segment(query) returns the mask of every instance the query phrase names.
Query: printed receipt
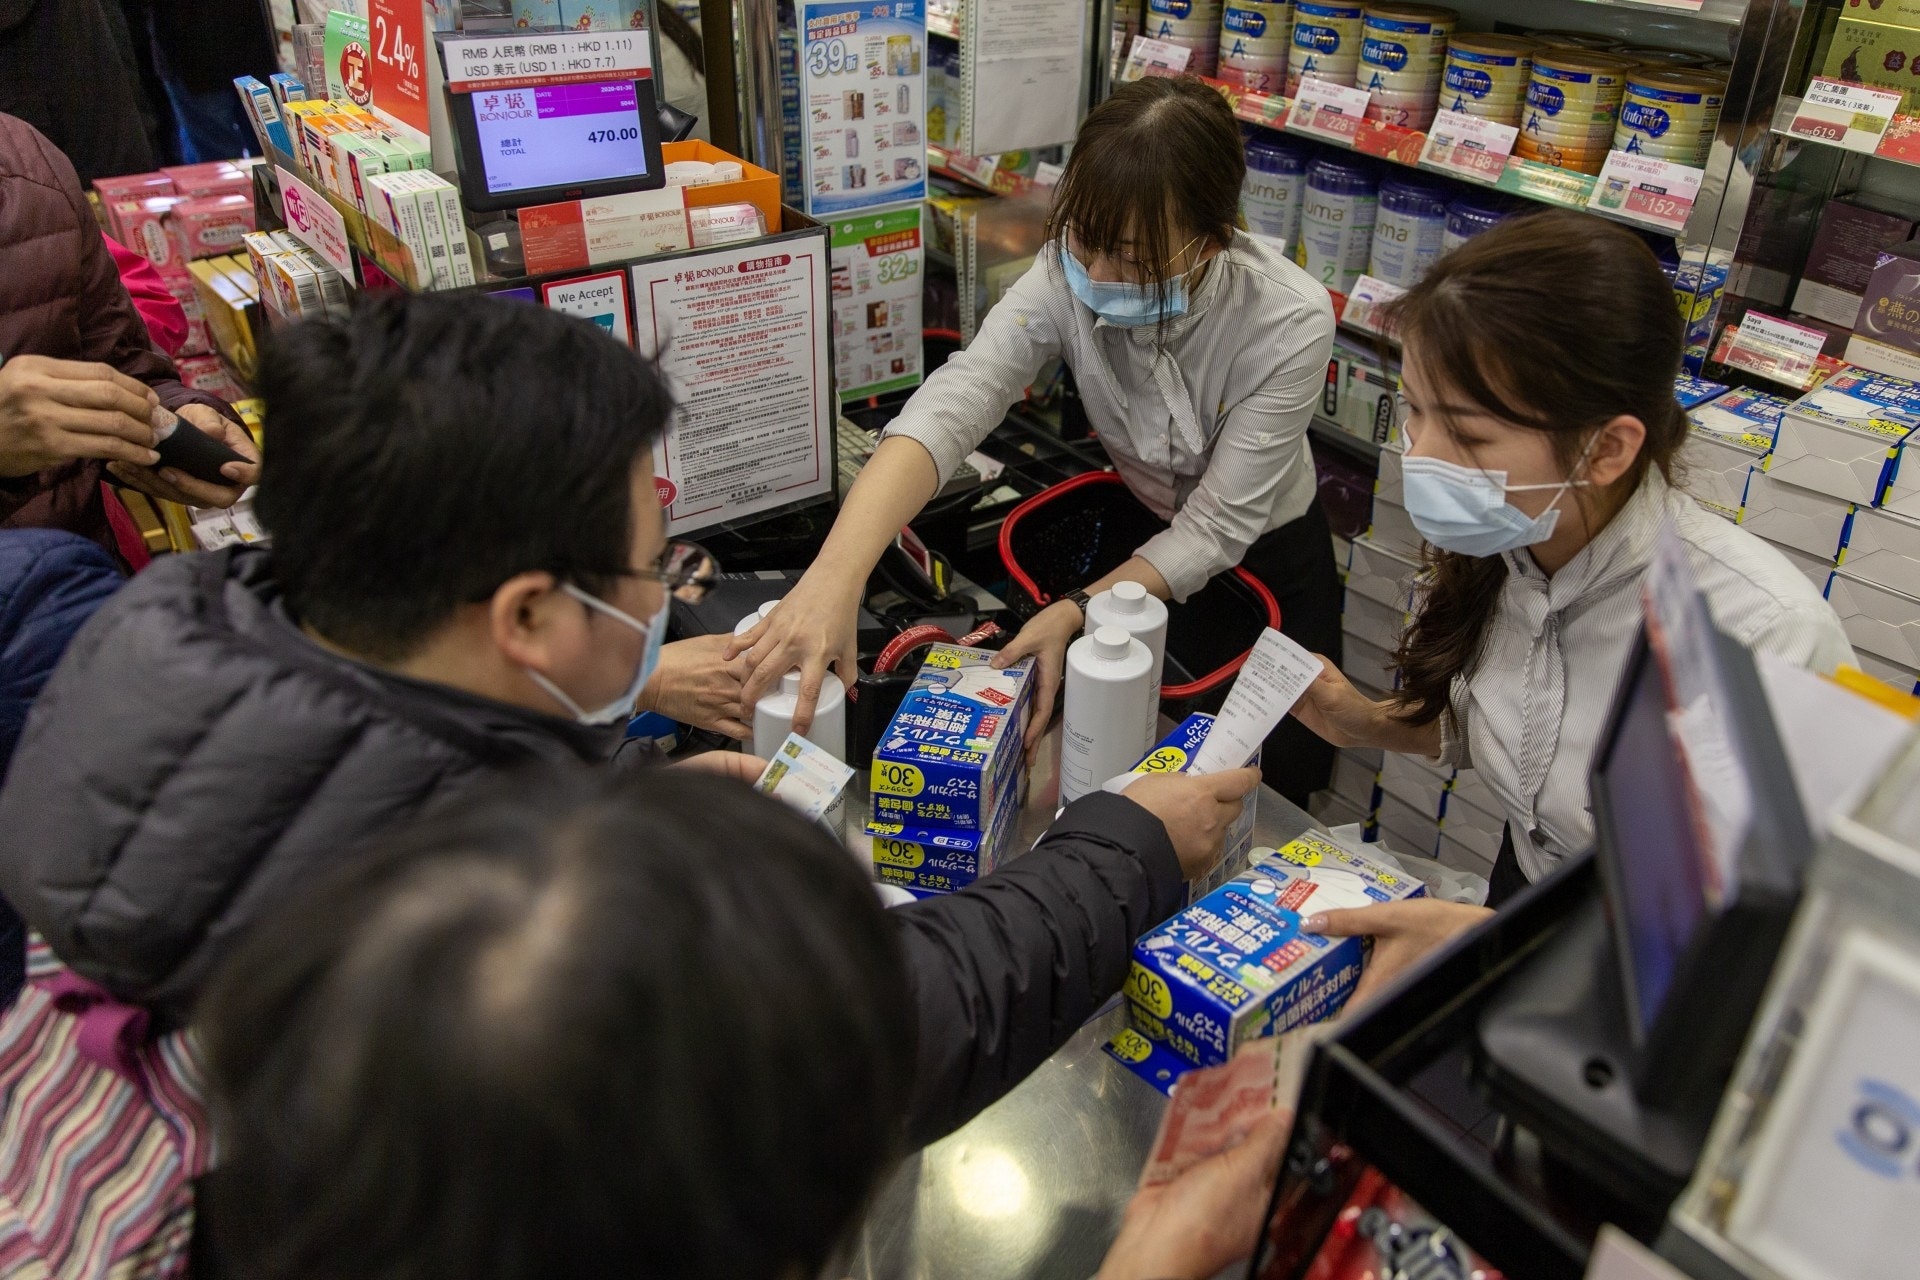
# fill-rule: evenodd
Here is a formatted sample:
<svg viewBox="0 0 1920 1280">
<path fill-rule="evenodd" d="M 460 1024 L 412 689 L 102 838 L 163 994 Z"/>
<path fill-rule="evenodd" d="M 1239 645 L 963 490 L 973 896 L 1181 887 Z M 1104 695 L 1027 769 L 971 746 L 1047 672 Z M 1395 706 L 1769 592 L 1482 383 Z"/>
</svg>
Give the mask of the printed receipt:
<svg viewBox="0 0 1920 1280">
<path fill-rule="evenodd" d="M 775 797 L 801 813 L 810 821 L 818 821 L 831 809 L 855 771 L 820 747 L 797 734 L 789 734 L 755 784 L 755 791 Z"/>
<path fill-rule="evenodd" d="M 1208 735 L 1187 773 L 1208 774 L 1244 766 L 1323 669 L 1324 663 L 1278 631 L 1269 627 L 1264 631 L 1244 663 Z"/>
</svg>

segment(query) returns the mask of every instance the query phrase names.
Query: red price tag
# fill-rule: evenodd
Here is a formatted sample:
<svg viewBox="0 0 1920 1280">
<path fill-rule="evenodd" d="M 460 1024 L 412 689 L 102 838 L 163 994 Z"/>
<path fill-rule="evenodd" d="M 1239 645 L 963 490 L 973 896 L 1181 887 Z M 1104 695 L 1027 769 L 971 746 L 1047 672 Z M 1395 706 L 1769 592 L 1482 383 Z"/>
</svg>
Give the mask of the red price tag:
<svg viewBox="0 0 1920 1280">
<path fill-rule="evenodd" d="M 1366 90 L 1333 84 L 1309 77 L 1302 81 L 1288 121 L 1288 128 L 1351 147 L 1359 134 L 1370 96 Z"/>
<path fill-rule="evenodd" d="M 1318 103 L 1305 127 L 1317 132 L 1344 138 L 1350 140 L 1358 135 L 1359 119 L 1344 114 L 1338 106 Z"/>
<path fill-rule="evenodd" d="M 1803 115 L 1795 118 L 1790 124 L 1789 133 L 1826 143 L 1838 144 L 1845 139 L 1847 130 L 1844 125 L 1836 122 L 1808 117 Z"/>
<path fill-rule="evenodd" d="M 1443 112 L 1430 127 L 1420 162 L 1467 178 L 1490 183 L 1497 182 L 1504 171 L 1518 133 L 1516 127 L 1456 112 Z"/>
<path fill-rule="evenodd" d="M 1693 201 L 1667 194 L 1654 192 L 1642 187 L 1635 187 L 1629 192 L 1624 206 L 1626 211 L 1656 222 L 1683 225 L 1692 209 Z"/>
<path fill-rule="evenodd" d="M 1703 177 L 1703 171 L 1638 154 L 1613 150 L 1596 182 L 1587 207 L 1620 215 L 1670 232 L 1682 231 L 1692 211 Z"/>
</svg>

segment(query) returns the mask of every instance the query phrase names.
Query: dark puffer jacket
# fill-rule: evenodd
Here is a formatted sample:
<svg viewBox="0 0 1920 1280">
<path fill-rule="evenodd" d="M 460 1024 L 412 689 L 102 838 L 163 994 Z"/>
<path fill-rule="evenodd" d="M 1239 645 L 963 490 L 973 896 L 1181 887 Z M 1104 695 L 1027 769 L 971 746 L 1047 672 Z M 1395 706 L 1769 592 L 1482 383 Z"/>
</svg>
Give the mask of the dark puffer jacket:
<svg viewBox="0 0 1920 1280">
<path fill-rule="evenodd" d="M 71 164 L 43 135 L 20 119 L 0 113 L 0 358 L 27 354 L 103 363 L 152 387 L 168 409 L 198 402 L 233 416 L 217 397 L 184 388 L 171 361 L 152 346 L 147 330 L 124 287 Z M 0 478 L 0 527 L 53 527 L 76 533 L 115 551 L 100 488 L 105 464 L 82 459 L 24 477 Z"/>
<path fill-rule="evenodd" d="M 313 644 L 284 614 L 265 550 L 239 549 L 158 560 L 105 605 L 81 633 L 35 707 L 0 799 L 0 891 L 73 969 L 179 1026 L 206 978 L 243 928 L 322 868 L 397 821 L 454 801 L 524 762 L 603 760 L 614 734 L 350 663 Z M 1161 822 L 1125 798 L 1101 794 L 1077 802 L 1032 852 L 970 889 L 896 910 L 920 1027 L 912 1137 L 923 1143 L 957 1126 L 1026 1076 L 1120 988 L 1135 939 L 1180 906 L 1183 884 Z"/>
</svg>

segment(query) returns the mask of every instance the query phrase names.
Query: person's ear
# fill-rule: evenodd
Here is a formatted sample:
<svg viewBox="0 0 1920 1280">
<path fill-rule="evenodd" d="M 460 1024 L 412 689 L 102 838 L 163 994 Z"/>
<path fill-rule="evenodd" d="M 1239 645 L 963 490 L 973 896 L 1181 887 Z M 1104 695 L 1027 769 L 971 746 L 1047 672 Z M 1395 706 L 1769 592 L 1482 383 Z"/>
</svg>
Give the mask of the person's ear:
<svg viewBox="0 0 1920 1280">
<path fill-rule="evenodd" d="M 1620 415 L 1603 425 L 1594 438 L 1587 456 L 1585 475 L 1597 487 L 1609 486 L 1631 471 L 1646 443 L 1646 427 L 1640 419 L 1631 415 Z"/>
<path fill-rule="evenodd" d="M 530 571 L 513 576 L 496 588 L 486 605 L 489 634 L 497 650 L 514 666 L 534 669 L 551 676 L 558 663 L 555 650 L 556 626 L 566 597 L 552 573 Z"/>
</svg>

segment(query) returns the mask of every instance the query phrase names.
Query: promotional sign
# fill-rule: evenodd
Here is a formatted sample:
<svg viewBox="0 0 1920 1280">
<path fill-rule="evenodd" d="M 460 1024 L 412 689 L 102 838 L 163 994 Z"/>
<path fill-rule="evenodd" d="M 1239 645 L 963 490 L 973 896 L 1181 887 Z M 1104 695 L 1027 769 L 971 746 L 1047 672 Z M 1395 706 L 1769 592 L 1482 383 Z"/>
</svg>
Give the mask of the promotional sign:
<svg viewBox="0 0 1920 1280">
<path fill-rule="evenodd" d="M 1351 147 L 1357 136 L 1371 96 L 1366 90 L 1340 85 L 1308 76 L 1302 80 L 1288 120 L 1287 128 Z"/>
<path fill-rule="evenodd" d="M 922 337 L 921 310 L 924 253 L 920 204 L 903 209 L 869 214 L 834 223 L 831 228 L 832 302 L 836 381 L 842 403 L 918 385 L 922 378 Z"/>
<path fill-rule="evenodd" d="M 1438 114 L 1429 128 L 1421 163 L 1470 180 L 1491 184 L 1498 183 L 1517 140 L 1518 127 L 1457 111 L 1443 111 Z"/>
<path fill-rule="evenodd" d="M 831 494 L 834 480 L 830 440 L 838 414 L 832 398 L 828 347 L 828 251 L 825 237 L 817 234 L 636 264 L 631 268 L 637 349 L 658 360 L 672 383 L 679 410 L 666 434 L 659 474 L 669 533 L 708 527 L 807 498 Z"/>
<path fill-rule="evenodd" d="M 631 346 L 627 281 L 624 272 L 614 271 L 565 281 L 549 283 L 542 286 L 542 300 L 548 308 L 583 317 L 599 325 L 611 336 Z"/>
<path fill-rule="evenodd" d="M 372 100 L 371 68 L 368 49 L 369 25 L 368 20 L 336 9 L 328 14 L 325 26 L 324 51 L 327 96 L 334 101 L 349 101 L 358 106 L 368 107 Z"/>
<path fill-rule="evenodd" d="M 1870 154 L 1878 149 L 1901 101 L 1901 94 L 1834 81 L 1815 78 L 1811 83 L 1787 130 L 1790 134 L 1840 146 L 1846 149 Z"/>
<path fill-rule="evenodd" d="M 649 78 L 652 74 L 649 40 L 645 32 L 608 32 L 590 31 L 553 33 L 522 31 L 494 37 L 447 39 L 442 44 L 447 89 L 458 94 L 488 90 L 588 83 L 622 78 Z"/>
<path fill-rule="evenodd" d="M 1176 77 L 1183 74 L 1191 57 L 1192 50 L 1184 46 L 1137 35 L 1134 40 L 1125 66 L 1119 78 L 1124 82 L 1131 82 L 1149 75 Z"/>
<path fill-rule="evenodd" d="M 352 283 L 358 279 L 347 229 L 341 213 L 321 195 L 287 170 L 276 166 L 288 229 Z"/>
<path fill-rule="evenodd" d="M 923 0 L 890 0 L 866 5 L 810 0 L 802 5 L 802 96 L 807 213 L 825 219 L 862 209 L 923 199 L 926 193 L 925 73 L 926 39 Z"/>
<path fill-rule="evenodd" d="M 1804 389 L 1810 385 L 1827 336 L 1824 332 L 1779 319 L 1750 309 L 1743 318 L 1731 346 L 1720 359 L 1726 364 Z"/>
<path fill-rule="evenodd" d="M 1673 233 L 1681 232 L 1690 216 L 1704 176 L 1702 170 L 1651 157 L 1611 150 L 1588 203 L 1590 209 L 1621 214 Z"/>
<path fill-rule="evenodd" d="M 426 37 L 421 0 L 369 0 L 368 24 L 371 47 L 371 68 L 372 110 L 425 136 L 431 131 L 422 49 Z"/>
</svg>

